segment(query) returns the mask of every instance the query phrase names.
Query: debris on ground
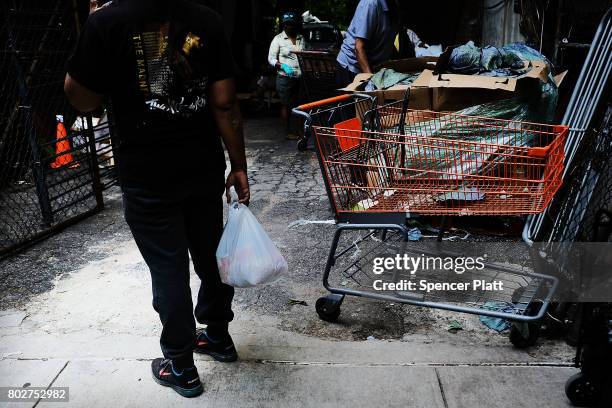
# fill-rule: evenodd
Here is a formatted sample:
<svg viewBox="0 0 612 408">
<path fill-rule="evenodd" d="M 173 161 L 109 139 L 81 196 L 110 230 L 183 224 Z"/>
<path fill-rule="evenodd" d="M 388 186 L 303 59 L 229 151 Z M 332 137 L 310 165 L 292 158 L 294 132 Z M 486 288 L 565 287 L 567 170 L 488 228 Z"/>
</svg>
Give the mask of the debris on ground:
<svg viewBox="0 0 612 408">
<path fill-rule="evenodd" d="M 423 236 L 423 235 L 419 229 L 415 227 L 415 228 L 410 229 L 408 232 L 408 240 L 411 241 L 419 241 Z"/>
<path fill-rule="evenodd" d="M 455 333 L 460 330 L 463 330 L 463 327 L 461 323 L 456 320 L 452 320 L 449 324 L 447 330 L 452 333 Z"/>
<path fill-rule="evenodd" d="M 294 227 L 307 225 L 314 224 L 320 224 L 333 225 L 335 224 L 335 220 L 331 219 L 327 220 L 312 220 L 300 219 L 290 223 L 287 227 L 289 229 Z"/>
<path fill-rule="evenodd" d="M 478 317 L 482 323 L 489 328 L 496 331 L 500 333 L 509 329 L 513 324 L 502 318 L 483 316 L 482 315 Z M 505 313 L 511 313 L 515 310 L 512 304 L 505 302 L 488 301 L 483 305 L 483 309 Z"/>
</svg>

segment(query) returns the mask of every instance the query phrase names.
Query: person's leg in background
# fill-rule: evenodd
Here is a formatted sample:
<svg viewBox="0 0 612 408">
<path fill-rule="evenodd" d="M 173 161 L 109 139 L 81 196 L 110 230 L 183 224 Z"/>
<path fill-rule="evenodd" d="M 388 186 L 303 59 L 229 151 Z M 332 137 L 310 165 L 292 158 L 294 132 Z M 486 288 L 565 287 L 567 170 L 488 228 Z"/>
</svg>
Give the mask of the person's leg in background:
<svg viewBox="0 0 612 408">
<path fill-rule="evenodd" d="M 343 88 L 352 83 L 356 75 L 355 73 L 337 63 L 336 64 L 336 84 L 337 88 Z"/>
<path fill-rule="evenodd" d="M 296 96 L 291 109 L 298 107 L 298 106 L 307 102 L 312 102 L 308 100 L 307 93 L 305 88 L 303 79 L 300 76 L 297 80 L 297 87 Z M 304 135 L 304 125 L 305 119 L 301 116 L 293 115 L 291 112 L 292 117 L 295 122 L 294 126 L 296 126 L 298 137 L 300 140 Z"/>
<path fill-rule="evenodd" d="M 158 313 L 163 327 L 160 340 L 161 348 L 165 359 L 156 359 L 152 361 L 153 376 L 160 384 L 172 387 L 181 395 L 190 397 L 198 395 L 203 391 L 193 360 L 193 349 L 196 337 L 190 286 L 188 244 L 182 205 L 180 196 L 172 196 L 140 189 L 124 188 L 125 217 L 140 251 L 150 270 L 152 280 L 153 306 Z"/>
<path fill-rule="evenodd" d="M 186 225 L 189 248 L 196 273 L 201 280 L 195 312 L 196 319 L 199 323 L 208 325 L 205 329 L 198 332 L 195 351 L 199 353 L 209 354 L 219 361 L 228 362 L 237 360 L 237 354 L 228 330 L 228 325 L 234 315 L 231 308 L 234 292 L 234 288 L 223 283 L 220 278 L 215 255 L 223 230 L 223 203 L 221 199 L 224 189 L 224 179 L 221 173 L 216 184 L 211 191 L 195 194 L 185 203 Z"/>
<path fill-rule="evenodd" d="M 298 140 L 301 128 L 299 124 L 301 121 L 292 114 L 293 108 L 297 107 L 299 103 L 300 98 L 301 86 L 301 79 L 298 77 L 291 77 L 290 86 L 290 91 L 288 99 L 288 121 L 287 119 L 288 139 L 291 140 Z"/>
<path fill-rule="evenodd" d="M 278 75 L 276 81 L 276 89 L 282 104 L 281 111 L 281 118 L 285 121 L 287 133 L 287 138 L 291 140 L 297 139 L 297 136 L 293 133 L 291 127 L 291 108 L 296 107 L 299 89 L 299 79 L 297 78 L 280 75 Z"/>
</svg>

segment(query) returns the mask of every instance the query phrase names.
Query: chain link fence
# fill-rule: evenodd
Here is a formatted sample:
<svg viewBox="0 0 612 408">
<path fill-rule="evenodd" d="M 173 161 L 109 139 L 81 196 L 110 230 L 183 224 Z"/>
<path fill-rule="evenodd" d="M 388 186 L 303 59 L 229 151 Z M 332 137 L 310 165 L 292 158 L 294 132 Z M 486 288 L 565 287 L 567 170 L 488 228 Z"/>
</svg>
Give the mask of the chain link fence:
<svg viewBox="0 0 612 408">
<path fill-rule="evenodd" d="M 63 84 L 67 60 L 77 40 L 80 24 L 85 16 L 77 11 L 75 2 L 68 0 L 2 0 L 2 28 L 0 34 L 0 74 L 3 79 L 0 86 L 0 258 L 35 241 L 100 210 L 103 206 L 102 191 L 116 183 L 110 140 L 112 127 L 108 121 L 90 116 L 80 116 L 69 104 L 64 95 Z"/>
</svg>

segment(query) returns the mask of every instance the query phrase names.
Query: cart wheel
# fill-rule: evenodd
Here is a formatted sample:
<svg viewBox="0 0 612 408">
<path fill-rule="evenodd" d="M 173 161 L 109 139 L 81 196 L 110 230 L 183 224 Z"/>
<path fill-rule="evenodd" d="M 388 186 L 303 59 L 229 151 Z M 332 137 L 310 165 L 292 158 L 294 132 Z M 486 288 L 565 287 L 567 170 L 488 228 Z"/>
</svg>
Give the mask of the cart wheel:
<svg viewBox="0 0 612 408">
<path fill-rule="evenodd" d="M 341 306 L 344 296 L 335 294 L 331 294 L 324 297 L 319 298 L 316 302 L 315 308 L 320 318 L 325 321 L 329 322 L 333 322 L 337 321 L 341 311 Z"/>
<path fill-rule="evenodd" d="M 583 407 L 597 406 L 601 399 L 603 390 L 599 384 L 581 372 L 574 375 L 568 379 L 565 385 L 565 391 L 566 395 L 573 405 Z"/>
<path fill-rule="evenodd" d="M 532 322 L 534 323 L 517 322 L 512 325 L 509 335 L 510 342 L 517 348 L 526 348 L 535 345 L 539 337 L 541 329 L 541 322 Z M 519 303 L 525 292 L 525 287 L 519 287 L 512 293 L 512 303 Z M 541 304 L 537 303 L 533 303 L 528 305 L 525 311 L 525 315 L 533 315 L 538 313 Z"/>
<path fill-rule="evenodd" d="M 300 151 L 306 151 L 307 149 L 308 140 L 306 139 L 299 139 L 297 143 L 297 149 Z"/>
<path fill-rule="evenodd" d="M 510 342 L 517 348 L 527 348 L 535 345 L 539 337 L 541 330 L 541 324 L 539 320 L 535 322 L 515 322 L 512 326 L 509 335 Z M 525 315 L 532 316 L 536 314 L 541 306 L 539 303 L 532 303 L 525 309 Z"/>
</svg>

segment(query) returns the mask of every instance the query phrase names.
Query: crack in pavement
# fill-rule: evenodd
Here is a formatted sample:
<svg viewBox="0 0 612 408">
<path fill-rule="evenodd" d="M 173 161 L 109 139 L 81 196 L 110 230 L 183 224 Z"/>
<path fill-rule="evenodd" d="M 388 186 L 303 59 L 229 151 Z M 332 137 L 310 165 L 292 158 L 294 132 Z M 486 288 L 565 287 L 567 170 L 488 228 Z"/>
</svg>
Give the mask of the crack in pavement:
<svg viewBox="0 0 612 408">
<path fill-rule="evenodd" d="M 434 372 L 435 372 L 439 388 L 440 394 L 442 398 L 443 402 L 445 408 L 448 408 L 448 404 L 445 392 L 443 386 L 438 369 L 436 368 L 434 368 Z"/>
<path fill-rule="evenodd" d="M 419 363 L 415 362 L 403 363 L 365 363 L 361 364 L 349 363 L 323 362 L 300 362 L 285 360 L 241 360 L 244 361 L 249 361 L 264 364 L 291 365 L 330 366 L 363 367 L 502 367 L 544 367 L 559 368 L 576 367 L 571 363 L 545 362 L 526 362 L 508 363 L 504 362 L 498 363 L 448 363 L 426 362 Z"/>
<path fill-rule="evenodd" d="M 66 368 L 70 362 L 71 361 L 66 361 L 66 362 L 56 375 L 51 381 L 49 385 L 46 388 L 46 390 L 49 390 L 55 382 L 57 379 Z M 40 398 L 34 403 L 35 404 L 31 407 L 34 408 L 41 402 L 42 398 Z"/>
<path fill-rule="evenodd" d="M 552 362 L 501 362 L 459 363 L 425 362 L 379 363 L 348 363 L 325 361 L 303 361 L 281 360 L 259 359 L 240 359 L 237 363 L 251 363 L 269 365 L 317 366 L 352 367 L 432 367 L 436 368 L 451 367 L 495 367 L 502 368 L 523 367 L 538 368 L 536 367 L 562 368 L 575 367 L 574 363 Z M 77 358 L 69 361 L 130 361 L 149 362 L 153 359 L 147 358 Z M 6 360 L 29 361 L 47 361 L 55 358 L 4 357 L 0 361 Z M 207 362 L 214 363 L 214 360 L 195 358 L 199 362 Z"/>
</svg>

